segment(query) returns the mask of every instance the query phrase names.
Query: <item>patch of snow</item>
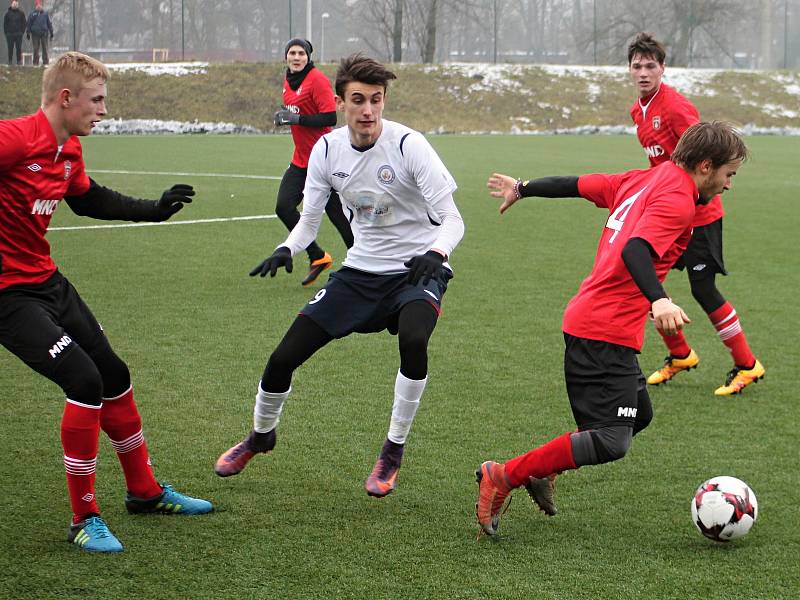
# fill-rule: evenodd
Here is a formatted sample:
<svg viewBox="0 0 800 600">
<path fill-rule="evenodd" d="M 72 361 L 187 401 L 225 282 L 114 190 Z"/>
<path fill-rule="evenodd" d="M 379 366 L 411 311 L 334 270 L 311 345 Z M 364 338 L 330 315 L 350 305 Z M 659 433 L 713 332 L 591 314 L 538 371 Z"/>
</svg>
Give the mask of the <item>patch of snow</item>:
<svg viewBox="0 0 800 600">
<path fill-rule="evenodd" d="M 185 62 L 181 63 L 112 63 L 106 65 L 109 70 L 122 72 L 131 70 L 143 72 L 149 75 L 169 75 L 180 76 L 192 74 L 204 74 L 208 66 L 208 62 Z"/>
<path fill-rule="evenodd" d="M 248 126 L 222 122 L 203 122 L 195 121 L 191 122 L 167 121 L 148 119 L 133 119 L 129 120 L 115 119 L 109 119 L 99 122 L 93 130 L 93 134 L 129 134 L 133 135 L 150 134 L 262 134 L 261 130 Z"/>
</svg>

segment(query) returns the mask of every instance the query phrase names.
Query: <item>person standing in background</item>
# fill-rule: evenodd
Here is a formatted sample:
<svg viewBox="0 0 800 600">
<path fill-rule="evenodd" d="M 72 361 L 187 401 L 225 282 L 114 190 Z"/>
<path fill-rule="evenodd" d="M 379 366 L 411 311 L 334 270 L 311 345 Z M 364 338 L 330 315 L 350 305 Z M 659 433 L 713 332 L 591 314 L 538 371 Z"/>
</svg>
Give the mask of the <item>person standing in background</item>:
<svg viewBox="0 0 800 600">
<path fill-rule="evenodd" d="M 305 39 L 296 38 L 289 41 L 285 47 L 286 75 L 283 85 L 283 107 L 274 114 L 275 126 L 290 126 L 295 149 L 290 163 L 280 183 L 275 212 L 290 232 L 301 219 L 297 208 L 303 200 L 309 157 L 314 144 L 336 124 L 336 103 L 331 85 L 326 76 L 316 68 L 310 58 L 313 51 L 311 43 Z M 348 219 L 345 217 L 338 194 L 332 188 L 325 209 L 330 220 L 339 232 L 348 250 L 353 246 L 353 236 Z M 306 249 L 309 260 L 309 271 L 302 283 L 303 287 L 312 285 L 324 271 L 333 265 L 333 258 L 313 240 Z"/>
<path fill-rule="evenodd" d="M 32 41 L 33 49 L 33 64 L 38 67 L 40 53 L 41 51 L 42 63 L 45 67 L 49 64 L 48 51 L 48 40 L 53 40 L 54 34 L 51 20 L 47 11 L 43 9 L 42 0 L 36 0 L 34 9 L 28 17 L 26 30 L 27 38 Z"/>
<path fill-rule="evenodd" d="M 26 29 L 26 18 L 24 13 L 19 7 L 17 0 L 13 0 L 4 17 L 4 34 L 7 40 L 8 54 L 8 66 L 12 65 L 14 50 L 16 47 L 16 65 L 22 65 L 21 47 L 22 39 Z"/>
</svg>

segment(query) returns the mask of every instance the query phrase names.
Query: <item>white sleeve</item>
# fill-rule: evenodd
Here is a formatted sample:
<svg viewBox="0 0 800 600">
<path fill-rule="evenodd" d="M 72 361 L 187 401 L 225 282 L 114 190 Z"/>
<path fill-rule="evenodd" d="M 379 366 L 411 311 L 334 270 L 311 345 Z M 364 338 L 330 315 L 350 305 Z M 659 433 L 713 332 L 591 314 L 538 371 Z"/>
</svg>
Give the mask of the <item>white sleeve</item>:
<svg viewBox="0 0 800 600">
<path fill-rule="evenodd" d="M 303 207 L 300 219 L 285 241 L 278 246 L 287 246 L 293 255 L 305 250 L 316 238 L 330 193 L 331 185 L 326 173 L 327 142 L 324 136 L 315 143 L 310 155 L 303 195 Z"/>
<path fill-rule="evenodd" d="M 451 194 L 447 194 L 439 199 L 433 207 L 442 224 L 437 237 L 432 247 L 442 251 L 448 258 L 464 235 L 465 227 L 463 220 Z"/>
<path fill-rule="evenodd" d="M 428 207 L 429 216 L 442 225 L 433 247 L 444 252 L 448 257 L 464 235 L 464 222 L 454 201 L 453 194 L 457 188 L 457 184 L 435 151 L 422 134 L 415 132 L 408 136 L 403 145 L 403 154 Z"/>
</svg>

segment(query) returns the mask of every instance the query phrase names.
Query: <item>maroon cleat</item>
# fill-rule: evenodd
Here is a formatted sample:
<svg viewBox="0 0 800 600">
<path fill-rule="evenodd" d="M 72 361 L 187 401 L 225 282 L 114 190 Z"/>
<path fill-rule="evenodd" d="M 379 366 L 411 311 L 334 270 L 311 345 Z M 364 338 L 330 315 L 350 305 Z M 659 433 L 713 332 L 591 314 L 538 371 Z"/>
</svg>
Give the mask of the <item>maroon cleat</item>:
<svg viewBox="0 0 800 600">
<path fill-rule="evenodd" d="M 227 477 L 239 474 L 256 454 L 269 452 L 274 448 L 276 440 L 276 433 L 274 429 L 266 434 L 259 434 L 253 431 L 249 434 L 247 438 L 238 444 L 230 448 L 217 459 L 214 469 L 216 474 L 221 477 Z"/>
</svg>

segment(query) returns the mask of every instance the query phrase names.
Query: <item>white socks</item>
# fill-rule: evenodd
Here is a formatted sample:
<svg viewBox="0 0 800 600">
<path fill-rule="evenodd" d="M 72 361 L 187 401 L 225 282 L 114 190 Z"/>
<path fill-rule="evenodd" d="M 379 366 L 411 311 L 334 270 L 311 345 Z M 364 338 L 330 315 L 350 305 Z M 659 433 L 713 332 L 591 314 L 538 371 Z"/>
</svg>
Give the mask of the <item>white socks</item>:
<svg viewBox="0 0 800 600">
<path fill-rule="evenodd" d="M 278 393 L 265 392 L 259 385 L 253 416 L 254 430 L 258 433 L 266 433 L 272 430 L 277 426 L 284 403 L 291 391 L 291 387 L 286 392 Z"/>
<path fill-rule="evenodd" d="M 398 369 L 395 385 L 395 394 L 389 430 L 387 437 L 392 442 L 399 444 L 404 444 L 414 419 L 421 398 L 427 383 L 427 378 L 420 380 L 413 380 L 406 377 Z"/>
</svg>

